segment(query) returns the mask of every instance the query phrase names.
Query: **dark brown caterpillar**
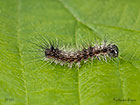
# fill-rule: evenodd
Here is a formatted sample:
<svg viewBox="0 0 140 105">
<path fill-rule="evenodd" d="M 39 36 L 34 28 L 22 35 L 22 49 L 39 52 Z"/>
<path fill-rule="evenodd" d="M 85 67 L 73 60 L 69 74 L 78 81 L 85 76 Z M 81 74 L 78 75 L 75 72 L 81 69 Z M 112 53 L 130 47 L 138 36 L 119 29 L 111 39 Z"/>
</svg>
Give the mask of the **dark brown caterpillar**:
<svg viewBox="0 0 140 105">
<path fill-rule="evenodd" d="M 119 51 L 118 47 L 114 44 L 107 44 L 109 45 L 104 44 L 100 46 L 95 46 L 93 47 L 91 46 L 86 49 L 84 48 L 83 50 L 75 52 L 67 52 L 60 50 L 57 48 L 56 48 L 52 45 L 51 44 L 50 48 L 46 48 L 45 50 L 45 54 L 46 58 L 52 58 L 58 61 L 66 62 L 71 63 L 75 63 L 73 62 L 77 63 L 83 60 L 87 60 L 89 58 L 98 57 L 96 58 L 100 59 L 99 56 L 101 55 L 105 57 L 107 56 L 115 58 L 116 57 L 118 57 Z"/>
<path fill-rule="evenodd" d="M 108 45 L 106 41 L 101 45 L 98 45 L 92 46 L 92 43 L 90 43 L 88 48 L 82 48 L 82 50 L 72 51 L 66 51 L 62 50 L 63 46 L 62 48 L 57 46 L 61 45 L 60 46 L 64 44 L 60 42 L 57 41 L 59 40 L 54 40 L 54 38 L 51 42 L 50 38 L 47 38 L 47 39 L 41 36 L 41 42 L 37 43 L 32 42 L 28 41 L 34 45 L 36 50 L 34 51 L 38 58 L 44 61 L 44 57 L 45 59 L 45 63 L 50 63 L 51 64 L 53 62 L 57 64 L 63 65 L 68 64 L 69 67 L 71 67 L 76 64 L 77 64 L 79 68 L 81 63 L 82 64 L 83 61 L 86 62 L 88 58 L 89 59 L 97 58 L 99 61 L 101 56 L 103 56 L 106 61 L 106 57 L 114 58 L 118 57 L 119 53 L 119 49 L 118 49 L 117 45 L 109 43 Z M 66 45 L 65 45 L 66 47 L 68 46 Z M 47 59 L 47 62 L 46 61 Z"/>
</svg>

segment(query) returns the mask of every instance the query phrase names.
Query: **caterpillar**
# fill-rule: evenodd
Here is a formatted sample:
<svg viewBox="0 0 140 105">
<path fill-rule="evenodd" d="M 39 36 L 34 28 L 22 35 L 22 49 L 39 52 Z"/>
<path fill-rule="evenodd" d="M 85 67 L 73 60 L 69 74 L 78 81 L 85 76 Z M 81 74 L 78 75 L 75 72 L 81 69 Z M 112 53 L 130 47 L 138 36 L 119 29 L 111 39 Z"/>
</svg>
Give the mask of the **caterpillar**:
<svg viewBox="0 0 140 105">
<path fill-rule="evenodd" d="M 46 58 L 52 58 L 56 60 L 70 63 L 76 62 L 80 62 L 82 60 L 88 60 L 86 59 L 91 58 L 95 56 L 99 59 L 100 54 L 101 55 L 105 57 L 105 56 L 114 57 L 118 57 L 119 51 L 118 47 L 114 44 L 107 44 L 109 45 L 97 46 L 91 47 L 93 46 L 88 47 L 88 49 L 85 49 L 85 48 L 81 51 L 78 50 L 77 52 L 67 52 L 60 50 L 59 49 L 54 47 L 54 46 L 49 47 L 51 48 L 46 48 L 44 53 Z"/>
<path fill-rule="evenodd" d="M 43 38 L 43 43 L 45 43 L 41 46 L 39 46 L 42 50 L 43 48 L 43 53 L 45 58 L 47 59 L 45 60 L 53 59 L 53 60 L 55 63 L 62 62 L 59 64 L 64 65 L 62 64 L 67 63 L 69 64 L 69 68 L 70 66 L 71 68 L 73 63 L 77 63 L 79 66 L 80 68 L 80 62 L 83 61 L 87 61 L 87 59 L 93 59 L 95 57 L 99 60 L 100 60 L 100 56 L 103 56 L 106 61 L 106 57 L 114 58 L 118 57 L 119 53 L 119 49 L 118 49 L 117 45 L 111 43 L 107 44 L 105 40 L 104 43 L 102 45 L 88 46 L 88 48 L 83 48 L 82 50 L 78 50 L 74 52 L 75 51 L 66 51 L 62 50 L 57 46 L 56 48 L 55 44 L 50 41 L 49 42 L 44 39 Z"/>
</svg>

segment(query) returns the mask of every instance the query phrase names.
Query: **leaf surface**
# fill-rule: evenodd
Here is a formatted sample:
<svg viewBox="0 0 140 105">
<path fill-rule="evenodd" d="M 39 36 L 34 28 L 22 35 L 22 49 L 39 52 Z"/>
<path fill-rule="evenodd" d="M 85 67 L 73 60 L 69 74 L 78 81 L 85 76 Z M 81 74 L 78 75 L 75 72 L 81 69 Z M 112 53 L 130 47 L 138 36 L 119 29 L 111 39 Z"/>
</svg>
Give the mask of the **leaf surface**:
<svg viewBox="0 0 140 105">
<path fill-rule="evenodd" d="M 140 67 L 140 21 L 140 10 L 139 6 L 140 2 L 137 0 L 132 1 L 128 0 L 117 0 L 119 1 L 111 0 L 64 0 L 23 0 L 7 0 L 3 1 L 0 1 L 0 69 L 0 104 L 5 105 L 71 105 L 140 105 Z M 108 60 L 108 62 L 95 60 L 89 61 L 78 69 L 76 67 L 71 69 L 66 66 L 62 66 L 53 64 L 48 64 L 40 59 L 44 56 L 43 54 L 37 55 L 37 52 L 33 52 L 37 47 L 32 43 L 42 44 L 42 40 L 40 36 L 47 37 L 53 40 L 57 39 L 63 42 L 62 45 L 71 43 L 71 47 L 79 47 L 83 43 L 87 43 L 90 39 L 93 43 L 97 39 L 100 43 L 105 39 L 115 42 L 119 48 L 119 58 L 114 60 L 116 61 Z M 119 101 L 121 100 L 127 100 L 125 101 Z"/>
</svg>

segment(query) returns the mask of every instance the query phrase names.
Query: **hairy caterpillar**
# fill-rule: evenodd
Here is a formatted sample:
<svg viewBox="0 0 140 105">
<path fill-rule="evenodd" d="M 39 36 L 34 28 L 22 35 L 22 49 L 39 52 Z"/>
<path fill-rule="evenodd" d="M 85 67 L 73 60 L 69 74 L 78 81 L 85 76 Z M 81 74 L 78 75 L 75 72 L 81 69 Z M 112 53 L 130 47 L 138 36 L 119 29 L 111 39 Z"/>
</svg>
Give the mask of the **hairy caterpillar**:
<svg viewBox="0 0 140 105">
<path fill-rule="evenodd" d="M 85 61 L 88 59 L 93 59 L 94 57 L 98 59 L 99 60 L 100 60 L 100 56 L 103 56 L 106 61 L 106 57 L 114 58 L 118 57 L 119 51 L 118 47 L 117 46 L 117 45 L 109 43 L 108 45 L 106 41 L 103 41 L 105 42 L 101 45 L 98 45 L 93 46 L 91 45 L 86 47 L 88 48 L 84 48 L 80 50 L 74 51 L 76 52 L 72 51 L 65 51 L 58 47 L 58 46 L 56 47 L 55 43 L 52 42 L 54 41 L 47 41 L 46 39 L 42 38 L 43 43 L 44 44 L 40 45 L 35 44 L 42 49 L 43 50 L 41 50 L 46 60 L 49 61 L 50 59 L 54 61 L 52 62 L 59 63 L 62 65 L 65 63 L 68 63 L 70 68 L 71 66 L 72 68 L 72 64 L 74 63 L 78 64 L 79 68 L 80 66 L 80 62 Z"/>
</svg>

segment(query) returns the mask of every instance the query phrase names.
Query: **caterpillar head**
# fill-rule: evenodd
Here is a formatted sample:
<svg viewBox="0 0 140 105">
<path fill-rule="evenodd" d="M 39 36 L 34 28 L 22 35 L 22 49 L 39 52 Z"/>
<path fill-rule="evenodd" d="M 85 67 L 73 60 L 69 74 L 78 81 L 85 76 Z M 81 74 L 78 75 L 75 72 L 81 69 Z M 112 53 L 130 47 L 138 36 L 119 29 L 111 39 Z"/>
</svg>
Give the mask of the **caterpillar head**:
<svg viewBox="0 0 140 105">
<path fill-rule="evenodd" d="M 118 57 L 119 51 L 118 47 L 114 44 L 115 45 L 109 44 L 107 47 L 108 50 L 107 51 L 109 57 L 115 57 L 113 58 Z"/>
</svg>

